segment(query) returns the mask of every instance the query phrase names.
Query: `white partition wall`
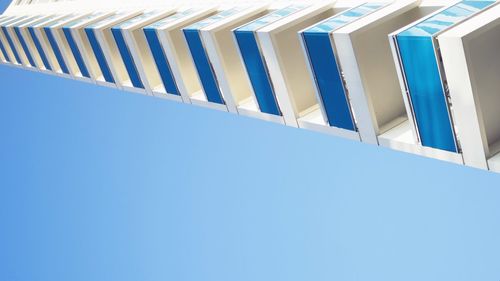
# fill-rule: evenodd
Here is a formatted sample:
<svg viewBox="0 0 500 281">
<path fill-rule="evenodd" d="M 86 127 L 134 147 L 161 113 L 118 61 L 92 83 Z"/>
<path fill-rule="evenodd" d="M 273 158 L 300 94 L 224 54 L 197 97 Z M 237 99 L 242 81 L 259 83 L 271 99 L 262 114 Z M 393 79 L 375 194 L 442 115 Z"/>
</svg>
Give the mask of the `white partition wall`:
<svg viewBox="0 0 500 281">
<path fill-rule="evenodd" d="M 405 105 L 390 45 L 387 35 L 392 32 L 441 8 L 453 1 L 427 1 L 404 0 L 400 1 L 394 1 L 389 5 L 333 32 L 333 36 L 340 65 L 344 76 L 346 90 L 349 96 L 349 101 L 355 117 L 356 125 L 362 141 L 367 143 L 386 146 L 395 149 L 418 153 L 415 147 L 416 142 L 411 129 L 400 131 L 408 125 L 407 109 Z"/>
<path fill-rule="evenodd" d="M 243 13 L 238 13 L 238 20 L 230 19 L 220 21 L 201 29 L 200 32 L 203 39 L 208 56 L 213 65 L 214 71 L 219 83 L 227 108 L 229 112 L 238 113 L 237 107 L 252 96 L 251 89 L 248 82 L 248 78 L 242 62 L 240 59 L 237 46 L 234 43 L 232 30 L 237 27 L 254 20 L 262 16 L 267 13 L 268 5 L 255 5 L 255 7 L 245 9 Z"/>
<path fill-rule="evenodd" d="M 22 20 L 8 23 L 2 26 L 3 31 L 11 49 L 15 53 L 16 61 L 23 66 L 30 68 L 36 65 L 23 37 L 19 30 L 18 26 L 31 22 L 40 18 L 42 16 L 28 16 Z"/>
<path fill-rule="evenodd" d="M 9 18 L 0 23 L 0 40 L 2 41 L 2 45 L 6 55 L 7 61 L 15 65 L 22 65 L 24 62 L 19 54 L 19 47 L 20 47 L 11 35 L 9 26 L 13 26 L 11 24 L 22 23 L 31 17 L 29 16 L 14 16 L 16 17 Z"/>
<path fill-rule="evenodd" d="M 500 6 L 493 0 L 460 1 L 456 0 L 352 0 L 308 1 L 303 0 L 269 1 L 230 0 L 189 1 L 167 0 L 29 0 L 13 2 L 0 18 L 0 63 L 59 76 L 206 107 L 327 134 L 477 168 L 500 172 L 500 93 L 500 55 Z"/>
<path fill-rule="evenodd" d="M 197 73 L 182 32 L 183 28 L 213 15 L 217 12 L 217 8 L 212 5 L 207 7 L 199 7 L 179 9 L 176 14 L 147 26 L 143 28 L 151 55 L 154 61 L 154 67 L 161 79 L 156 83 L 151 83 L 152 92 L 154 96 L 169 98 L 187 103 L 191 103 L 190 98 L 201 90 L 201 86 L 198 79 Z"/>
<path fill-rule="evenodd" d="M 318 104 L 300 116 L 298 120 L 299 127 L 310 129 L 345 137 L 355 140 L 360 140 L 360 136 L 355 114 L 350 104 L 350 96 L 345 85 L 344 73 L 339 61 L 338 53 L 333 36 L 337 30 L 369 15 L 390 6 L 390 2 L 378 2 L 374 3 L 364 3 L 334 15 L 299 32 L 301 42 L 304 53 L 307 59 L 307 65 L 311 78 L 314 82 L 314 89 Z"/>
<path fill-rule="evenodd" d="M 416 147 L 424 153 L 443 160 L 458 163 L 463 163 L 460 144 L 454 120 L 453 112 L 449 103 L 446 76 L 441 61 L 442 54 L 436 37 L 440 34 L 455 27 L 459 26 L 471 18 L 487 10 L 495 5 L 496 1 L 458 1 L 430 15 L 398 30 L 389 35 L 403 95 L 407 110 L 410 127 L 416 138 Z"/>
<path fill-rule="evenodd" d="M 240 114 L 265 120 L 285 124 L 284 118 L 276 97 L 276 93 L 269 72 L 268 64 L 263 55 L 261 42 L 257 34 L 258 30 L 263 28 L 268 25 L 282 20 L 308 9 L 313 4 L 301 3 L 293 4 L 287 3 L 283 6 L 273 5 L 267 14 L 251 22 L 237 28 L 233 30 L 234 37 L 240 56 L 245 68 L 249 83 L 251 96 L 243 100 L 237 105 L 237 109 Z"/>
<path fill-rule="evenodd" d="M 125 65 L 121 57 L 119 50 L 112 33 L 111 28 L 119 24 L 142 14 L 143 10 L 127 11 L 122 11 L 118 10 L 115 14 L 102 20 L 85 27 L 85 32 L 92 48 L 92 50 L 100 67 L 103 76 L 98 78 L 96 81 L 99 85 L 114 86 L 120 88 L 125 84 L 131 81 Z"/>
<path fill-rule="evenodd" d="M 152 68 L 152 59 L 148 52 L 148 47 L 143 33 L 142 28 L 153 22 L 166 17 L 174 13 L 174 9 L 161 9 L 146 12 L 141 15 L 128 20 L 119 24 L 111 28 L 114 39 L 125 67 L 128 74 L 129 80 L 123 81 L 122 88 L 128 90 L 140 93 L 145 93 L 152 94 L 151 84 L 157 84 L 160 79 L 159 75 Z"/>
<path fill-rule="evenodd" d="M 2 60 L 3 63 L 10 63 L 12 60 L 11 56 L 12 57 L 8 43 L 0 27 L 0 48 Z M 0 25 L 8 22 L 15 18 L 15 16 L 2 15 L 0 19 Z"/>
<path fill-rule="evenodd" d="M 71 50 L 70 46 L 64 33 L 62 28 L 66 25 L 79 20 L 89 15 L 87 14 L 74 14 L 63 18 L 52 23 L 48 26 L 44 27 L 44 31 L 48 39 L 50 45 L 63 74 L 73 78 L 81 76 L 81 71 L 73 54 Z"/>
<path fill-rule="evenodd" d="M 500 172 L 500 110 L 500 96 L 499 92 L 500 86 L 500 57 L 498 53 L 500 46 L 500 6 L 496 6 L 454 29 L 441 34 L 438 39 L 442 54 L 444 68 L 448 84 L 450 97 L 465 164 L 473 167 Z"/>
<path fill-rule="evenodd" d="M 68 43 L 71 50 L 71 53 L 77 64 L 79 70 L 74 75 L 76 79 L 87 81 L 91 81 L 92 83 L 96 83 L 96 81 L 105 81 L 101 68 L 87 36 L 85 32 L 84 28 L 95 23 L 112 16 L 114 12 L 96 12 L 71 23 L 69 23 L 62 27 L 66 40 Z"/>
<path fill-rule="evenodd" d="M 86 13 L 82 14 L 78 14 L 70 16 L 53 23 L 49 26 L 45 28 L 46 33 L 51 33 L 52 38 L 53 42 L 51 42 L 53 50 L 57 51 L 58 55 L 58 61 L 60 65 L 64 65 L 65 69 L 64 73 L 74 78 L 83 80 L 83 78 L 87 76 L 82 75 L 82 73 L 86 74 L 86 70 L 77 60 L 72 49 L 72 44 L 71 37 L 69 41 L 63 28 L 67 25 L 70 25 L 83 19 L 89 17 L 90 13 Z"/>
<path fill-rule="evenodd" d="M 194 94 L 191 98 L 191 102 L 195 104 L 221 110 L 237 113 L 237 104 L 251 95 L 245 75 L 243 66 L 238 56 L 237 50 L 232 37 L 232 29 L 251 21 L 263 15 L 266 11 L 266 5 L 257 5 L 244 5 L 229 7 L 224 7 L 219 13 L 184 28 L 183 27 L 184 36 L 188 45 L 192 59 L 198 74 L 202 90 Z"/>
<path fill-rule="evenodd" d="M 28 27 L 37 24 L 46 20 L 49 16 L 38 16 L 29 21 L 22 24 L 16 25 L 14 28 L 17 36 L 19 40 L 22 44 L 24 50 L 29 59 L 31 67 L 34 69 L 45 69 L 42 59 L 36 47 L 32 37 L 28 30 Z"/>
<path fill-rule="evenodd" d="M 61 67 L 59 63 L 62 59 L 57 57 L 56 52 L 52 47 L 51 42 L 56 43 L 52 40 L 49 40 L 45 28 L 50 26 L 54 23 L 72 16 L 73 15 L 54 15 L 41 22 L 34 25 L 28 27 L 28 31 L 29 31 L 32 38 L 36 43 L 39 54 L 45 58 L 45 66 L 43 70 L 58 75 L 64 75 L 66 69 L 62 70 L 66 66 Z"/>
<path fill-rule="evenodd" d="M 314 93 L 314 85 L 309 74 L 307 63 L 298 34 L 300 30 L 319 22 L 335 14 L 339 10 L 335 10 L 333 2 L 326 3 L 314 4 L 277 22 L 272 23 L 258 30 L 257 33 L 262 49 L 262 53 L 267 65 L 271 82 L 273 86 L 277 102 L 286 125 L 298 127 L 298 119 L 302 117 L 318 106 L 318 102 Z"/>
</svg>

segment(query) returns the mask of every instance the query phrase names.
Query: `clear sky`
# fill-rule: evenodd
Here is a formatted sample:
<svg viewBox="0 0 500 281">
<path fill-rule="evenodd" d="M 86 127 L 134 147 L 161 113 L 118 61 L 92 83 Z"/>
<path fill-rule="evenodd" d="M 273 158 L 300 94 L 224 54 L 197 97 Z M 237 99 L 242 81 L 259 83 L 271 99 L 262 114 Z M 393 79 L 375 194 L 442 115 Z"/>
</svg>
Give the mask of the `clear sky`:
<svg viewBox="0 0 500 281">
<path fill-rule="evenodd" d="M 188 105 L 138 95 L 4 66 L 0 68 L 0 280 L 11 281 L 138 281 L 160 280 L 191 281 L 355 281 L 441 281 L 500 280 L 500 175 L 489 173 L 306 131 Z"/>
</svg>

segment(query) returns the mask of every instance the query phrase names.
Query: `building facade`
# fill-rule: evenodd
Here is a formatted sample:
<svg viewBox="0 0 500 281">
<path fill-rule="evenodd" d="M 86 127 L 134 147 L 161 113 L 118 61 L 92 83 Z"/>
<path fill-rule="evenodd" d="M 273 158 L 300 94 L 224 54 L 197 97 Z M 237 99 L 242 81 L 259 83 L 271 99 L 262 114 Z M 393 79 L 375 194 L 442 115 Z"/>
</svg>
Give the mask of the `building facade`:
<svg viewBox="0 0 500 281">
<path fill-rule="evenodd" d="M 129 0 L 117 1 L 75 0 L 15 0 L 0 17 L 0 62 L 7 65 L 95 84 L 252 117 L 289 126 L 310 130 L 476 168 L 500 172 L 500 58 L 496 51 L 500 49 L 500 5 L 495 1 L 405 0 L 295 1 L 177 1 Z"/>
</svg>

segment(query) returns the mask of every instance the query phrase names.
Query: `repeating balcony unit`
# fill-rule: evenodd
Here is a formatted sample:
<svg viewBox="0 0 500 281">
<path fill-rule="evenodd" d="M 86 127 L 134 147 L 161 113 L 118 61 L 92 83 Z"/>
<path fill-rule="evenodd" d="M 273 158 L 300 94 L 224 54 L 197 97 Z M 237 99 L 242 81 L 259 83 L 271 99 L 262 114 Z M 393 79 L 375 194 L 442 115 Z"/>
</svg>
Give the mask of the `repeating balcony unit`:
<svg viewBox="0 0 500 281">
<path fill-rule="evenodd" d="M 40 19 L 41 16 L 30 16 L 20 21 L 12 22 L 8 24 L 3 25 L 2 28 L 12 50 L 15 54 L 16 60 L 22 65 L 26 67 L 31 68 L 36 66 L 35 62 L 31 53 L 24 38 L 20 32 L 18 26 L 31 22 L 35 20 Z"/>
<path fill-rule="evenodd" d="M 345 86 L 345 81 L 343 76 L 342 67 L 340 66 L 335 43 L 333 39 L 333 32 L 370 14 L 389 6 L 389 2 L 376 2 L 374 3 L 366 3 L 335 15 L 300 32 L 301 40 L 304 51 L 309 63 L 307 65 L 312 78 L 315 83 L 315 91 L 318 102 L 317 106 L 308 111 L 304 116 L 298 119 L 299 127 L 326 132 L 356 140 L 361 140 L 358 131 L 354 113 L 351 107 L 348 92 Z"/>
<path fill-rule="evenodd" d="M 0 44 L 1 58 L 3 63 L 10 63 L 11 59 L 10 48 L 1 28 L 0 29 Z M 17 16 L 13 16 L 3 15 L 0 18 L 0 27 L 4 22 L 8 22 L 13 20 Z"/>
<path fill-rule="evenodd" d="M 250 83 L 252 92 L 252 96 L 243 101 L 238 107 L 238 112 L 243 115 L 259 118 L 266 120 L 284 124 L 285 123 L 280 109 L 278 103 L 265 59 L 262 53 L 262 48 L 257 34 L 257 30 L 308 8 L 311 5 L 305 4 L 295 4 L 274 10 L 262 17 L 245 25 L 233 30 L 235 40 L 239 50 L 241 59 L 243 61 Z"/>
<path fill-rule="evenodd" d="M 500 6 L 497 5 L 462 24 L 458 27 L 442 33 L 437 37 L 443 60 L 443 68 L 446 76 L 450 101 L 464 159 L 466 165 L 483 169 L 489 169 L 496 172 L 500 172 L 500 114 L 498 110 L 500 106 L 500 96 L 498 92 L 500 85 L 500 57 L 498 53 L 500 46 Z"/>
<path fill-rule="evenodd" d="M 150 83 L 153 95 L 160 97 L 172 99 L 189 103 L 192 96 L 201 91 L 201 86 L 182 31 L 183 28 L 195 23 L 215 14 L 217 10 L 214 6 L 204 8 L 190 8 L 179 10 L 176 14 L 156 22 L 143 28 L 144 33 L 149 47 L 150 55 L 153 58 L 154 64 L 145 66 L 157 71 L 157 74 L 161 79 L 155 83 Z"/>
<path fill-rule="evenodd" d="M 86 27 L 84 29 L 97 62 L 103 75 L 102 77 L 97 78 L 96 83 L 102 85 L 121 88 L 122 85 L 131 80 L 120 54 L 118 47 L 115 42 L 111 29 L 112 27 L 142 14 L 142 11 L 138 10 L 136 11 L 124 11 L 118 12 L 112 16 L 105 18 Z"/>
<path fill-rule="evenodd" d="M 68 15 L 68 16 L 53 22 L 48 26 L 46 26 L 42 29 L 44 30 L 53 52 L 55 55 L 58 63 L 61 68 L 63 74 L 69 77 L 74 78 L 81 75 L 81 71 L 77 62 L 72 53 L 71 48 L 69 44 L 63 31 L 64 26 L 88 16 L 88 14 L 76 14 L 74 15 Z"/>
<path fill-rule="evenodd" d="M 396 69 L 394 65 L 391 47 L 387 35 L 454 2 L 452 1 L 426 1 L 402 0 L 393 2 L 385 6 L 333 31 L 332 34 L 336 57 L 344 81 L 344 89 L 348 95 L 349 104 L 353 113 L 357 130 L 362 141 L 370 144 L 386 146 L 391 148 L 408 152 L 422 154 L 414 142 L 410 130 L 410 136 L 405 135 L 403 139 L 399 133 L 400 129 L 408 127 L 408 117 Z"/>
<path fill-rule="evenodd" d="M 250 96 L 251 94 L 249 85 L 245 71 L 238 54 L 232 35 L 232 29 L 233 29 L 255 19 L 262 16 L 266 11 L 266 5 L 249 6 L 243 5 L 236 7 L 228 8 L 210 17 L 183 28 L 183 32 L 202 86 L 202 90 L 191 96 L 191 102 L 195 104 L 221 110 L 237 113 L 237 105 Z"/>
<path fill-rule="evenodd" d="M 154 62 L 148 51 L 148 45 L 145 37 L 142 28 L 152 23 L 175 13 L 173 9 L 160 10 L 150 11 L 131 19 L 111 28 L 112 33 L 130 79 L 127 81 L 123 81 L 122 88 L 141 93 L 147 93 L 152 95 L 152 89 L 151 84 L 156 85 L 160 82 L 160 77 L 153 67 Z"/>
<path fill-rule="evenodd" d="M 14 28 L 16 34 L 21 45 L 30 64 L 29 67 L 30 70 L 35 70 L 37 71 L 41 69 L 45 69 L 44 63 L 37 49 L 34 41 L 32 37 L 29 32 L 28 27 L 42 22 L 51 16 L 38 16 L 33 18 L 33 19 L 22 24 L 17 24 Z"/>
<path fill-rule="evenodd" d="M 0 25 L 1 34 L 0 39 L 5 50 L 5 56 L 7 61 L 15 65 L 22 65 L 23 61 L 22 61 L 18 51 L 18 47 L 16 44 L 7 27 L 14 23 L 14 24 L 18 22 L 22 22 L 29 18 L 29 16 L 16 16 L 11 18 L 5 19 Z"/>
<path fill-rule="evenodd" d="M 25 25 L 20 26 L 20 30 L 25 30 L 26 38 L 30 42 L 32 42 L 33 46 L 33 54 L 36 59 L 37 57 L 37 67 L 40 71 L 48 73 L 52 71 L 52 66 L 41 42 L 38 38 L 36 31 L 34 27 L 50 21 L 56 17 L 54 15 L 50 15 L 41 19 Z"/>
<path fill-rule="evenodd" d="M 443 32 L 452 28 L 478 13 L 494 5 L 496 1 L 460 1 L 395 32 L 390 35 L 394 56 L 400 77 L 400 84 L 403 92 L 408 113 L 411 126 L 416 136 L 416 140 L 428 151 L 441 159 L 457 163 L 463 163 L 457 131 L 454 121 L 453 112 L 448 99 L 448 87 L 441 60 L 441 53 L 437 36 Z"/>
<path fill-rule="evenodd" d="M 300 38 L 298 34 L 301 30 L 326 19 L 344 10 L 349 7 L 338 6 L 331 2 L 311 5 L 279 20 L 266 25 L 256 31 L 257 36 L 259 40 L 263 59 L 266 63 L 269 76 L 280 112 L 286 125 L 298 127 L 298 120 L 317 108 L 318 102 L 314 93 L 314 83 L 309 74 L 306 57 L 304 55 Z"/>
<path fill-rule="evenodd" d="M 49 17 L 43 21 L 28 27 L 28 30 L 42 59 L 44 62 L 44 68 L 43 70 L 56 75 L 63 76 L 67 76 L 69 72 L 64 64 L 60 65 L 63 61 L 57 48 L 56 49 L 52 48 L 55 43 L 52 33 L 45 30 L 45 27 L 48 27 L 55 23 L 70 17 L 73 15 L 55 15 L 50 17 Z"/>
<path fill-rule="evenodd" d="M 92 47 L 84 29 L 86 27 L 113 15 L 115 13 L 109 12 L 95 12 L 90 15 L 81 18 L 70 23 L 65 24 L 62 28 L 64 35 L 71 53 L 66 54 L 74 61 L 78 67 L 78 70 L 74 71 L 73 74 L 76 79 L 95 83 L 100 80 L 104 81 L 104 77 L 96 57 L 93 52 Z"/>
<path fill-rule="evenodd" d="M 8 63 L 9 58 L 5 47 L 3 41 L 1 34 L 0 35 L 0 62 L 3 63 Z M 0 24 L 4 21 L 12 17 L 10 17 L 5 15 L 1 15 L 0 18 Z"/>
</svg>

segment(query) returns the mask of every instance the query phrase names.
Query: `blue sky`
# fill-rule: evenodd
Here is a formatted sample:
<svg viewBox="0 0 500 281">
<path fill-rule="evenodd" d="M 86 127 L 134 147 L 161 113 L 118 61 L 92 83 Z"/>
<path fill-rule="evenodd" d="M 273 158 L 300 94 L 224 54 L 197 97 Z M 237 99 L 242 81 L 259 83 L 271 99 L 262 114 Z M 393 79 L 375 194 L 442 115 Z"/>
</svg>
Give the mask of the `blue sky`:
<svg viewBox="0 0 500 281">
<path fill-rule="evenodd" d="M 422 280 L 500 280 L 500 175 L 493 174 L 314 133 L 193 106 L 138 95 L 0 65 L 0 280 L 28 281 L 89 280 L 203 280 L 211 281 L 298 280 L 379 281 Z"/>
</svg>

